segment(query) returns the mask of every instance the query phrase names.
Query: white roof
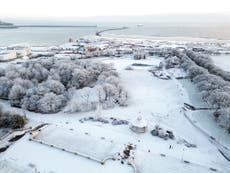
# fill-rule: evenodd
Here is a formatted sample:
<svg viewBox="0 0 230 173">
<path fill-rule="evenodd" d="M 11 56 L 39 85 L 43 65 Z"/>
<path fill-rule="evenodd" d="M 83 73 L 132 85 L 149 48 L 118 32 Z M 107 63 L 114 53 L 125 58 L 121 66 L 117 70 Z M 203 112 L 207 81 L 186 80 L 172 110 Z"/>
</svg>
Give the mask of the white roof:
<svg viewBox="0 0 230 173">
<path fill-rule="evenodd" d="M 132 126 L 139 127 L 140 128 L 147 127 L 147 123 L 145 119 L 141 116 L 137 117 L 132 123 Z"/>
</svg>

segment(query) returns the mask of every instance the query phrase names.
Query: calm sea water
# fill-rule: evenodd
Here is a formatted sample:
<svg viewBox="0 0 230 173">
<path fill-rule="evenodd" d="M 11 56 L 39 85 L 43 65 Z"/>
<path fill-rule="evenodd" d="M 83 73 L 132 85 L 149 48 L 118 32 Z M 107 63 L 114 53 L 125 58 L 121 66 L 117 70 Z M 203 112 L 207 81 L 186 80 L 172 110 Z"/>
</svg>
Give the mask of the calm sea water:
<svg viewBox="0 0 230 173">
<path fill-rule="evenodd" d="M 88 35 L 93 34 L 98 30 L 100 30 L 100 28 L 95 28 L 91 27 L 87 28 L 80 28 L 82 27 L 76 28 L 52 28 L 54 27 L 47 28 L 37 27 L 39 28 L 30 27 L 26 28 L 8 29 L 0 29 L 0 45 L 6 45 L 22 43 L 33 45 L 58 45 L 67 42 L 69 38 L 79 38 Z"/>
<path fill-rule="evenodd" d="M 135 24 L 129 25 L 121 24 L 112 25 L 108 26 L 105 25 L 97 27 L 81 28 L 83 27 L 75 28 L 34 28 L 26 27 L 28 28 L 8 29 L 0 29 L 0 46 L 3 46 L 20 43 L 24 43 L 32 45 L 58 45 L 67 42 L 69 38 L 78 38 L 89 35 L 93 35 L 98 31 L 107 28 L 126 26 L 130 28 L 126 30 L 110 31 L 108 33 L 116 34 L 129 35 L 139 35 L 150 36 L 173 37 L 190 37 L 213 38 L 217 39 L 230 40 L 230 27 L 213 26 L 211 27 L 197 27 L 175 26 L 161 26 L 154 24 L 145 24 L 141 27 L 139 27 Z"/>
</svg>

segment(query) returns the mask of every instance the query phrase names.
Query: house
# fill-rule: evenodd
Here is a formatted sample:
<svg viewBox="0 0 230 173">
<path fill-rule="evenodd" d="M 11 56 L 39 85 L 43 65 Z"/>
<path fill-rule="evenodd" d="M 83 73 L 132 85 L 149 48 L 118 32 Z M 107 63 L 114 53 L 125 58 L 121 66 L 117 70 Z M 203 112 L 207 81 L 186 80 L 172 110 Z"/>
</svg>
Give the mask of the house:
<svg viewBox="0 0 230 173">
<path fill-rule="evenodd" d="M 12 51 L 8 51 L 0 53 L 0 62 L 5 62 L 13 60 L 17 58 L 17 56 L 16 52 Z"/>
</svg>

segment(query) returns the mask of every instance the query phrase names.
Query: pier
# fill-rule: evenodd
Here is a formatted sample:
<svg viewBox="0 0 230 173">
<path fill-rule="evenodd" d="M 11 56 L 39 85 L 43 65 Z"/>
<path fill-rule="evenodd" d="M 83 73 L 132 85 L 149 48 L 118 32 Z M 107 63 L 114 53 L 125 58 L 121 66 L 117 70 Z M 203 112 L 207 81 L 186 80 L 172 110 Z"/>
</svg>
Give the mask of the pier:
<svg viewBox="0 0 230 173">
<path fill-rule="evenodd" d="M 64 28 L 68 27 L 71 28 L 86 27 L 90 27 L 94 28 L 98 26 L 96 25 L 17 25 L 16 27 L 20 28 L 25 27 L 23 28 L 28 27 L 43 27 L 47 28 L 49 27 L 56 28 L 54 27 Z"/>
<path fill-rule="evenodd" d="M 118 30 L 124 30 L 129 28 L 127 27 L 122 27 L 118 28 L 114 28 L 106 29 L 96 32 L 96 36 L 101 36 L 101 33 L 109 31 Z"/>
</svg>

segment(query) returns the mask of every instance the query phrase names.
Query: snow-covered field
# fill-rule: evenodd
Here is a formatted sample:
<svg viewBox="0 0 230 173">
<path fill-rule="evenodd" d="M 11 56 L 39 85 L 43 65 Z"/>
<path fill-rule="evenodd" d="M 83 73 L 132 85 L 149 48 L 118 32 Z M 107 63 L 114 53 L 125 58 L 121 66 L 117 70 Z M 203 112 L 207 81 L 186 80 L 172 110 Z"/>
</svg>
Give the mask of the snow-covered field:
<svg viewBox="0 0 230 173">
<path fill-rule="evenodd" d="M 126 145 L 131 143 L 137 147 L 134 150 L 134 163 L 139 173 L 149 173 L 153 172 L 166 173 L 194 173 L 198 172 L 207 173 L 213 172 L 230 173 L 229 162 L 221 155 L 216 146 L 210 141 L 208 137 L 195 128 L 185 117 L 182 108 L 185 102 L 200 106 L 204 104 L 192 83 L 187 80 L 162 80 L 154 76 L 149 71 L 153 65 L 159 65 L 162 59 L 157 56 L 152 56 L 142 60 L 135 60 L 129 56 L 125 56 L 117 58 L 105 57 L 91 59 L 94 61 L 101 61 L 105 63 L 113 63 L 121 79 L 121 84 L 128 92 L 128 107 L 115 107 L 111 109 L 102 110 L 101 117 L 109 120 L 111 117 L 131 121 L 141 115 L 147 120 L 148 124 L 146 133 L 138 134 L 130 130 L 129 125 L 115 125 L 89 121 L 80 122 L 79 120 L 85 117 L 96 117 L 95 111 L 79 113 L 68 113 L 60 112 L 56 114 L 46 114 L 34 113 L 15 108 L 10 108 L 19 112 L 25 112 L 29 119 L 28 126 L 33 126 L 44 123 L 52 124 L 40 131 L 35 139 L 44 143 L 62 148 L 69 151 L 79 152 L 101 160 L 118 152 L 122 152 Z M 26 134 L 23 138 L 16 142 L 5 152 L 0 154 L 0 173 L 10 172 L 35 172 L 35 170 L 40 172 L 71 173 L 79 172 L 96 173 L 128 173 L 134 172 L 133 167 L 124 162 L 107 160 L 104 165 L 89 159 L 37 142 L 29 140 L 30 135 Z M 199 113 L 189 114 L 194 121 L 199 121 L 198 126 L 202 128 L 226 146 L 230 146 L 230 136 L 225 131 L 217 126 L 212 118 L 211 113 L 207 112 L 204 114 L 200 111 Z M 154 129 L 155 125 L 158 125 L 166 130 L 174 131 L 175 139 L 166 140 L 151 135 L 150 131 Z M 196 145 L 196 148 L 189 148 L 185 146 L 185 141 Z M 151 66 L 132 66 L 135 62 Z M 183 73 L 177 70 L 173 70 L 168 73 Z M 6 107 L 11 106 L 5 101 L 1 103 Z M 129 65 L 134 70 L 125 70 Z"/>
<path fill-rule="evenodd" d="M 222 69 L 226 71 L 230 71 L 230 55 L 218 55 L 214 56 L 211 56 L 212 60 L 213 60 L 215 65 L 216 65 Z"/>
</svg>

